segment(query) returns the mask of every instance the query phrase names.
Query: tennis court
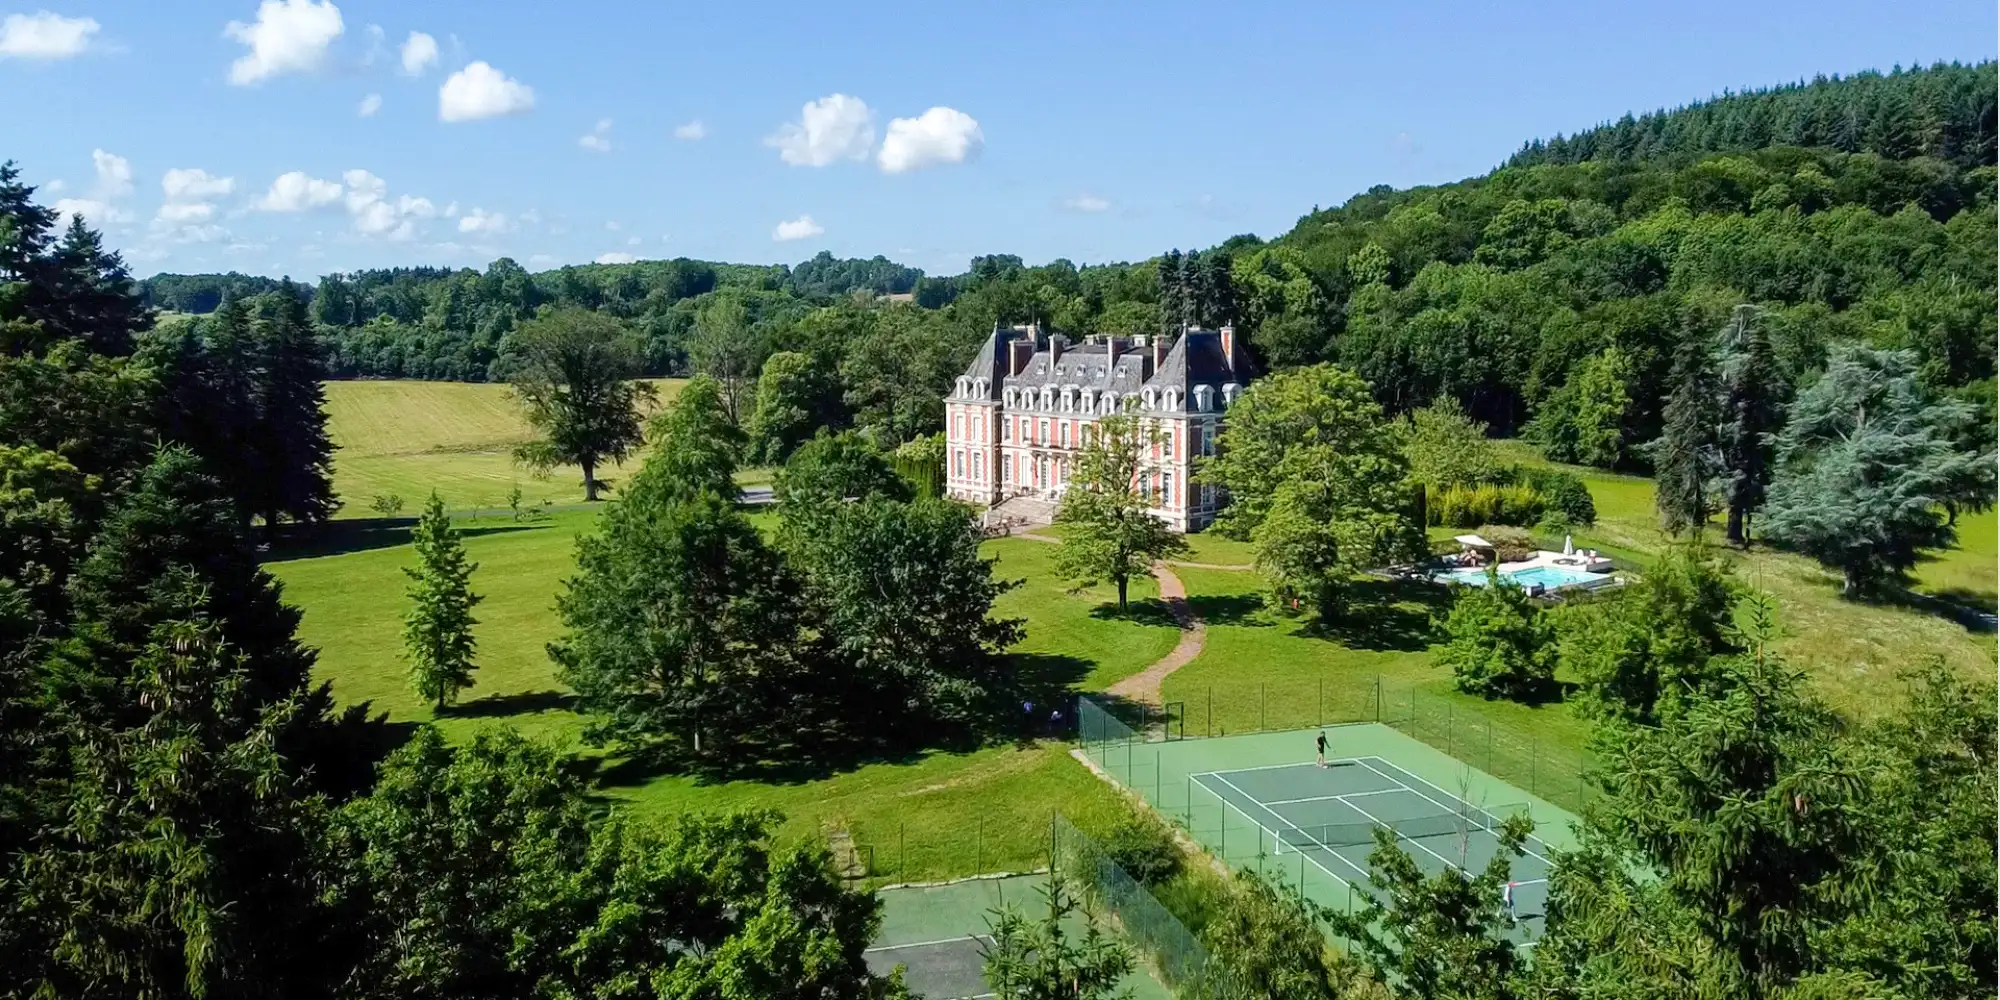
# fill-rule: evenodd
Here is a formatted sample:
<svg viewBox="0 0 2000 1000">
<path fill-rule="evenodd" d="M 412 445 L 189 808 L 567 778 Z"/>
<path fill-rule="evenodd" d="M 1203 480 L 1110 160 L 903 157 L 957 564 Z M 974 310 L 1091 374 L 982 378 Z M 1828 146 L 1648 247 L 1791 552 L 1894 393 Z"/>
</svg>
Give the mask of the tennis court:
<svg viewBox="0 0 2000 1000">
<path fill-rule="evenodd" d="M 1357 912 L 1375 892 L 1368 875 L 1375 828 L 1388 827 L 1415 862 L 1428 871 L 1481 871 L 1498 849 L 1497 827 L 1516 812 L 1528 815 L 1534 831 L 1524 854 L 1511 862 L 1516 923 L 1508 935 L 1524 945 L 1541 936 L 1550 858 L 1554 850 L 1574 847 L 1574 815 L 1391 727 L 1376 723 L 1355 723 L 1281 732 L 1149 742 L 1137 737 L 1085 740 L 1084 750 L 1099 768 L 1149 801 L 1224 862 L 1294 886 L 1315 902 L 1345 912 Z M 1322 731 L 1328 739 L 1327 768 L 1315 764 L 1315 739 Z"/>
<path fill-rule="evenodd" d="M 1508 816 L 1530 812 L 1526 804 L 1479 808 L 1380 756 L 1331 760 L 1324 768 L 1311 761 L 1191 774 L 1192 784 L 1261 829 L 1260 844 L 1268 838 L 1270 856 L 1284 866 L 1286 855 L 1296 855 L 1328 877 L 1367 884 L 1376 828 L 1392 829 L 1407 853 L 1428 873 L 1449 870 L 1480 872 L 1499 852 L 1498 829 Z M 1539 841 L 1532 841 L 1510 867 L 1516 917 L 1531 935 L 1539 935 L 1550 864 Z"/>
<path fill-rule="evenodd" d="M 881 929 L 864 956 L 872 971 L 885 975 L 899 964 L 905 967 L 905 982 L 914 996 L 926 1000 L 968 1000 L 993 996 L 983 977 L 984 949 L 991 944 L 990 922 L 1001 908 L 1012 906 L 1032 918 L 1046 912 L 1043 894 L 1044 874 L 1003 878 L 975 879 L 938 885 L 889 888 L 877 891 L 883 905 Z M 1148 974 L 1136 968 L 1121 985 L 1136 1000 L 1170 1000 L 1170 993 Z M 1084 915 L 1079 912 L 1065 929 L 1078 936 L 1084 931 Z"/>
</svg>

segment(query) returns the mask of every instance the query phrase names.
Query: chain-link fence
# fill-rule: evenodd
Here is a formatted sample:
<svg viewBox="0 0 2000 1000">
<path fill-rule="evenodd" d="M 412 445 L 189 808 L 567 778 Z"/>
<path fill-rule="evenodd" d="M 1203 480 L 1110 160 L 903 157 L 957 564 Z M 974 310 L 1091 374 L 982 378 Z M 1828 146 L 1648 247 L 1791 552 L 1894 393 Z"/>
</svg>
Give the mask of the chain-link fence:
<svg viewBox="0 0 2000 1000">
<path fill-rule="evenodd" d="M 1181 999 L 1230 997 L 1233 993 L 1225 989 L 1219 965 L 1211 963 L 1209 953 L 1196 936 L 1149 891 L 1121 867 L 1103 847 L 1059 813 L 1054 818 L 1051 835 L 1052 868 L 1067 878 L 1096 917 L 1110 917 L 1155 976 Z"/>
<path fill-rule="evenodd" d="M 1116 773 L 1121 749 L 1129 760 L 1131 743 L 1226 736 L 1364 722 L 1382 723 L 1574 814 L 1580 813 L 1596 793 L 1587 776 L 1595 763 L 1586 751 L 1551 741 L 1519 723 L 1504 722 L 1487 713 L 1479 700 L 1382 683 L 1379 677 L 1356 684 L 1350 675 L 1320 676 L 1281 682 L 1204 686 L 1175 692 L 1184 699 L 1159 708 L 1138 704 L 1109 703 L 1092 696 L 1078 697 L 1079 738 L 1091 755 Z"/>
</svg>

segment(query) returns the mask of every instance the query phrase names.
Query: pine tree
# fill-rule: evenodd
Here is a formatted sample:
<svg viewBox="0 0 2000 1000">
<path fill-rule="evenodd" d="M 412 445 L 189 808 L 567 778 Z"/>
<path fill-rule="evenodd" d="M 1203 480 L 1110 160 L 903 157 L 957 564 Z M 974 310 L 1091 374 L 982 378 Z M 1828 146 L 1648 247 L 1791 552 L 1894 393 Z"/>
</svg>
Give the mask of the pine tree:
<svg viewBox="0 0 2000 1000">
<path fill-rule="evenodd" d="M 414 603 L 405 619 L 404 638 L 414 689 L 440 712 L 465 688 L 472 684 L 475 644 L 472 629 L 477 623 L 471 612 L 483 597 L 472 592 L 468 580 L 479 564 L 469 561 L 438 493 L 434 490 L 412 536 L 419 563 L 416 568 L 403 568 L 412 581 L 408 592 Z"/>
<path fill-rule="evenodd" d="M 1771 475 L 1772 436 L 1782 416 L 1779 400 L 1782 383 L 1771 345 L 1754 306 L 1738 306 L 1729 324 L 1722 329 L 1720 341 L 1722 401 L 1720 444 L 1729 542 L 1747 545 L 1750 517 L 1763 505 Z"/>
<path fill-rule="evenodd" d="M 152 325 L 152 314 L 142 303 L 121 254 L 104 248 L 99 232 L 87 228 L 81 216 L 73 216 L 51 258 L 53 275 L 57 288 L 54 310 L 42 320 L 49 331 L 81 340 L 97 353 L 121 357 L 133 352 L 135 334 Z"/>
<path fill-rule="evenodd" d="M 1186 270 L 1183 256 L 1177 248 L 1162 255 L 1158 263 L 1159 309 L 1162 335 L 1178 335 L 1186 321 L 1189 308 Z"/>
<path fill-rule="evenodd" d="M 1717 391 L 1706 343 L 1690 338 L 1683 345 L 1673 373 L 1674 387 L 1665 404 L 1663 435 L 1649 446 L 1655 466 L 1656 504 L 1664 528 L 1674 536 L 1688 530 L 1698 534 L 1719 507 L 1717 481 L 1721 471 L 1718 435 Z"/>
<path fill-rule="evenodd" d="M 258 350 L 261 364 L 256 446 L 263 455 L 258 464 L 265 472 L 258 485 L 256 511 L 264 515 L 266 530 L 274 532 L 281 517 L 310 524 L 326 520 L 338 506 L 331 479 L 333 445 L 327 433 L 322 382 L 326 375 L 324 359 L 301 299 L 302 291 L 287 281 L 277 297 L 275 317 L 263 329 Z"/>
</svg>

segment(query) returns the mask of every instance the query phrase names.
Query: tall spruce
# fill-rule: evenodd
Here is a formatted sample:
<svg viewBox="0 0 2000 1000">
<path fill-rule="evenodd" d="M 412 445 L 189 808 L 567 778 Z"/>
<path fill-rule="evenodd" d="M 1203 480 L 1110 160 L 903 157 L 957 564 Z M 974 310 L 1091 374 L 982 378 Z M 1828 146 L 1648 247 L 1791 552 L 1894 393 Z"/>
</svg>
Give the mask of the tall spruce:
<svg viewBox="0 0 2000 1000">
<path fill-rule="evenodd" d="M 1720 448 L 1724 479 L 1724 502 L 1727 512 L 1727 538 L 1732 544 L 1747 545 L 1751 516 L 1763 506 L 1771 476 L 1772 437 L 1782 418 L 1781 396 L 1783 380 L 1758 310 L 1751 305 L 1738 306 L 1719 336 L 1720 376 L 1722 394 Z"/>
<path fill-rule="evenodd" d="M 256 486 L 254 511 L 263 516 L 267 532 L 275 532 L 281 519 L 314 524 L 328 519 L 339 505 L 333 491 L 331 469 L 334 446 L 328 434 L 322 383 L 326 375 L 324 358 L 306 311 L 302 290 L 287 281 L 276 295 L 274 314 L 263 326 L 258 339 L 259 373 L 258 421 L 254 442 L 264 474 Z"/>
<path fill-rule="evenodd" d="M 440 712 L 473 682 L 475 643 L 472 629 L 477 623 L 471 609 L 483 599 L 470 588 L 470 577 L 479 565 L 467 559 L 463 546 L 438 493 L 434 490 L 412 536 L 419 565 L 402 570 L 412 580 L 408 593 L 414 603 L 405 618 L 404 639 L 414 689 Z"/>
<path fill-rule="evenodd" d="M 1690 337 L 1682 346 L 1673 371 L 1673 388 L 1664 407 L 1665 424 L 1661 437 L 1651 444 L 1650 451 L 1655 465 L 1656 505 L 1663 527 L 1673 536 L 1690 531 L 1698 535 L 1709 519 L 1720 507 L 1721 457 L 1718 444 L 1717 388 L 1707 343 Z"/>
</svg>

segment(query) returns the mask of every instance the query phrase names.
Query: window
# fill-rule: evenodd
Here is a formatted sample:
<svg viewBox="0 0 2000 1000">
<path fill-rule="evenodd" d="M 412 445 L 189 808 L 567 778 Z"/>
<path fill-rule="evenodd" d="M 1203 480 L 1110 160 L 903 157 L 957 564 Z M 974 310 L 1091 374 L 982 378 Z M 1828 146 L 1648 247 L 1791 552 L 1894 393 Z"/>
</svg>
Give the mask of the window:
<svg viewBox="0 0 2000 1000">
<path fill-rule="evenodd" d="M 1174 506 L 1174 488 L 1172 472 L 1163 473 L 1162 494 L 1164 503 L 1168 506 Z"/>
<path fill-rule="evenodd" d="M 1163 456 L 1168 459 L 1173 458 L 1174 428 L 1170 425 L 1166 431 L 1161 437 Z"/>
<path fill-rule="evenodd" d="M 958 440 L 965 440 L 965 421 L 963 413 L 959 413 L 954 415 L 954 437 Z"/>
<path fill-rule="evenodd" d="M 1070 444 L 1070 425 L 1068 421 L 1062 421 L 1059 426 L 1060 446 L 1067 448 Z"/>
<path fill-rule="evenodd" d="M 1216 425 L 1211 422 L 1202 424 L 1201 437 L 1201 454 L 1205 456 L 1212 456 L 1216 453 L 1215 448 L 1215 438 L 1217 431 Z"/>
<path fill-rule="evenodd" d="M 1038 442 L 1046 446 L 1050 441 L 1050 422 L 1045 419 L 1040 421 Z"/>
<path fill-rule="evenodd" d="M 1012 441 L 1013 420 L 1004 418 L 1001 422 L 1002 436 L 1002 441 Z"/>
<path fill-rule="evenodd" d="M 965 474 L 965 456 L 963 451 L 954 452 L 955 466 L 955 477 L 959 478 L 963 478 Z"/>
<path fill-rule="evenodd" d="M 1001 465 L 1001 480 L 1003 485 L 1010 485 L 1013 481 L 1014 460 L 1013 456 L 1005 456 Z"/>
<path fill-rule="evenodd" d="M 1203 485 L 1200 492 L 1201 498 L 1201 502 L 1204 507 L 1213 507 L 1215 498 L 1215 488 L 1211 485 Z"/>
</svg>

